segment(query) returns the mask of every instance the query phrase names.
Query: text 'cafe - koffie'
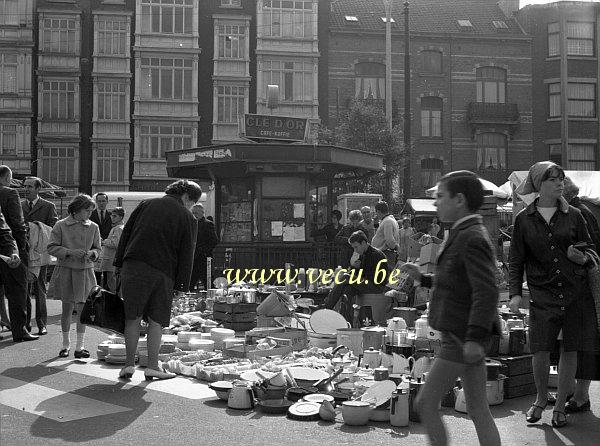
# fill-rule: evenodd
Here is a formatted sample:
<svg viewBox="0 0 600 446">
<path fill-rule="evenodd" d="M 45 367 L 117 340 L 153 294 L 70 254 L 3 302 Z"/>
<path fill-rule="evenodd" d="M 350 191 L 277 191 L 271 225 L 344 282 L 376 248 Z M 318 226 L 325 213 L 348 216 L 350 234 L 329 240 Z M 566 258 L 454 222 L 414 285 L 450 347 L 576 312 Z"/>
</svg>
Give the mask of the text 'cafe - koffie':
<svg viewBox="0 0 600 446">
<path fill-rule="evenodd" d="M 329 260 L 324 258 L 317 258 L 318 252 L 310 236 L 311 229 L 331 221 L 330 212 L 338 198 L 332 195 L 333 185 L 345 177 L 362 178 L 383 171 L 383 155 L 338 146 L 306 144 L 310 131 L 307 119 L 289 117 L 247 114 L 240 122 L 240 138 L 246 141 L 166 152 L 167 168 L 170 177 L 195 179 L 201 182 L 213 182 L 215 187 L 215 222 L 222 241 L 214 252 L 213 266 L 218 267 L 282 267 L 287 262 L 300 266 L 316 266 Z"/>
</svg>

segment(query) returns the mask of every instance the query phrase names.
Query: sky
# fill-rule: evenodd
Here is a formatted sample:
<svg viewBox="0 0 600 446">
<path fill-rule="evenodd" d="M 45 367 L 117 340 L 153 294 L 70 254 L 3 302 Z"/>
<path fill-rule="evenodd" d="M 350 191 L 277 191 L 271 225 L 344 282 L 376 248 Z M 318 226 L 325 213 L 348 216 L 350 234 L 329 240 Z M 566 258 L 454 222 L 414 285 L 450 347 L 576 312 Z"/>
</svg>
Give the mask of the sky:
<svg viewBox="0 0 600 446">
<path fill-rule="evenodd" d="M 542 4 L 555 2 L 558 0 L 520 0 L 520 7 L 522 7 L 531 4 Z M 582 1 L 600 1 L 600 0 L 579 0 Z"/>
</svg>

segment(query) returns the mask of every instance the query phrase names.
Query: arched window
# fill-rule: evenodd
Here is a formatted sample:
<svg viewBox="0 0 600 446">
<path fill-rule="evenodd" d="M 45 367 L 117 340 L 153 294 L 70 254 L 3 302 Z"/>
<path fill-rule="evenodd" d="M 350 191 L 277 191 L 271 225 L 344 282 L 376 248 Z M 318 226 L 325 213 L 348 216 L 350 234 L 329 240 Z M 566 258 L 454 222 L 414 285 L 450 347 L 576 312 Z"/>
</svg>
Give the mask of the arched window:
<svg viewBox="0 0 600 446">
<path fill-rule="evenodd" d="M 505 103 L 506 89 L 506 70 L 495 67 L 482 67 L 476 69 L 476 78 L 477 102 L 494 103 Z"/>
<path fill-rule="evenodd" d="M 477 146 L 477 169 L 507 169 L 506 158 L 506 150 L 507 140 L 506 135 L 499 133 L 493 133 L 481 133 L 476 136 Z"/>
<path fill-rule="evenodd" d="M 435 186 L 440 179 L 442 175 L 443 169 L 443 160 L 436 158 L 426 158 L 421 161 L 421 185 L 425 188 L 429 188 Z"/>
<path fill-rule="evenodd" d="M 385 65 L 380 63 L 364 62 L 355 64 L 355 97 L 358 99 L 385 99 Z"/>
<path fill-rule="evenodd" d="M 442 54 L 440 51 L 432 50 L 425 50 L 421 52 L 422 64 L 422 69 L 424 73 L 438 74 L 442 73 Z"/>
<path fill-rule="evenodd" d="M 443 102 L 441 98 L 432 96 L 421 98 L 421 136 L 426 137 L 442 137 L 442 112 Z"/>
</svg>

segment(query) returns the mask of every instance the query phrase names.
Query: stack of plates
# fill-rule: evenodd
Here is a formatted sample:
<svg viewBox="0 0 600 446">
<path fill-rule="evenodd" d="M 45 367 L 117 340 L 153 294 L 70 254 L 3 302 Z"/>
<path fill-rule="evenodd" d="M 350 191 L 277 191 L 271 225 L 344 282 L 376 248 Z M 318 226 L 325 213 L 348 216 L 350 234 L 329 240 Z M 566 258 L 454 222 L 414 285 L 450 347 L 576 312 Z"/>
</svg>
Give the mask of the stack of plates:
<svg viewBox="0 0 600 446">
<path fill-rule="evenodd" d="M 108 339 L 112 344 L 124 344 L 125 342 L 125 341 L 124 337 L 116 334 L 111 334 Z"/>
<path fill-rule="evenodd" d="M 230 329 L 222 328 L 213 328 L 210 330 L 211 338 L 215 343 L 215 349 L 222 350 L 224 345 L 224 339 L 231 338 L 235 336 L 235 331 Z"/>
<path fill-rule="evenodd" d="M 108 347 L 108 353 L 105 359 L 107 363 L 116 364 L 124 364 L 126 361 L 126 350 L 124 344 L 110 344 Z"/>
<path fill-rule="evenodd" d="M 182 350 L 195 350 L 190 345 L 190 340 L 201 339 L 201 334 L 203 333 L 188 331 L 182 331 L 177 334 L 177 342 L 176 346 Z"/>
<path fill-rule="evenodd" d="M 109 347 L 112 343 L 109 341 L 105 341 L 99 344 L 98 345 L 97 350 L 97 354 L 98 360 L 105 360 L 105 359 L 109 352 Z"/>
<path fill-rule="evenodd" d="M 194 350 L 213 351 L 215 346 L 215 341 L 208 339 L 202 339 L 194 338 L 189 341 L 189 344 L 190 350 Z"/>
<path fill-rule="evenodd" d="M 201 335 L 200 339 L 209 340 L 211 340 L 211 334 L 209 332 L 205 333 L 203 332 L 199 334 Z"/>
</svg>

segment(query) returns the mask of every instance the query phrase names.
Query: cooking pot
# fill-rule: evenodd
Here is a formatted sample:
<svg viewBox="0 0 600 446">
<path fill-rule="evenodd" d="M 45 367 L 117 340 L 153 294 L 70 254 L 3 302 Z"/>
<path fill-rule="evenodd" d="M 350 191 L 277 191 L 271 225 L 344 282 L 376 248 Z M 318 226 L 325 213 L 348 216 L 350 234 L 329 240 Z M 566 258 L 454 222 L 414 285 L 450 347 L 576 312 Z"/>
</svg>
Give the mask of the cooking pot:
<svg viewBox="0 0 600 446">
<path fill-rule="evenodd" d="M 485 363 L 486 367 L 487 377 L 487 381 L 493 381 L 498 379 L 499 374 L 501 367 L 502 369 L 502 365 L 503 364 L 498 361 L 487 359 L 486 359 Z"/>
<path fill-rule="evenodd" d="M 375 350 L 372 348 L 368 348 L 370 349 L 364 351 L 362 363 L 363 367 L 367 367 L 371 369 L 378 368 L 381 363 L 381 353 L 379 350 Z"/>
<path fill-rule="evenodd" d="M 374 326 L 376 327 L 368 327 L 362 328 L 363 334 L 363 349 L 367 350 L 371 348 L 378 350 L 382 348 L 384 337 L 386 333 L 386 327 Z"/>
<path fill-rule="evenodd" d="M 370 415 L 373 409 L 370 403 L 365 401 L 346 401 L 342 403 L 342 416 L 345 424 L 349 425 L 358 426 L 366 425 L 368 423 Z"/>
<path fill-rule="evenodd" d="M 394 338 L 394 333 L 402 330 L 406 330 L 407 326 L 405 321 L 402 317 L 393 317 L 387 321 L 387 325 L 386 334 L 389 339 L 393 342 Z"/>
<path fill-rule="evenodd" d="M 497 379 L 493 380 L 488 380 L 486 383 L 486 393 L 487 401 L 489 405 L 498 405 L 503 403 L 504 395 L 504 379 L 507 378 L 503 375 L 499 375 Z"/>
<path fill-rule="evenodd" d="M 252 388 L 247 385 L 247 383 L 237 382 L 233 386 L 229 394 L 228 401 L 228 407 L 234 409 L 245 410 L 254 408 L 254 394 Z"/>
</svg>

